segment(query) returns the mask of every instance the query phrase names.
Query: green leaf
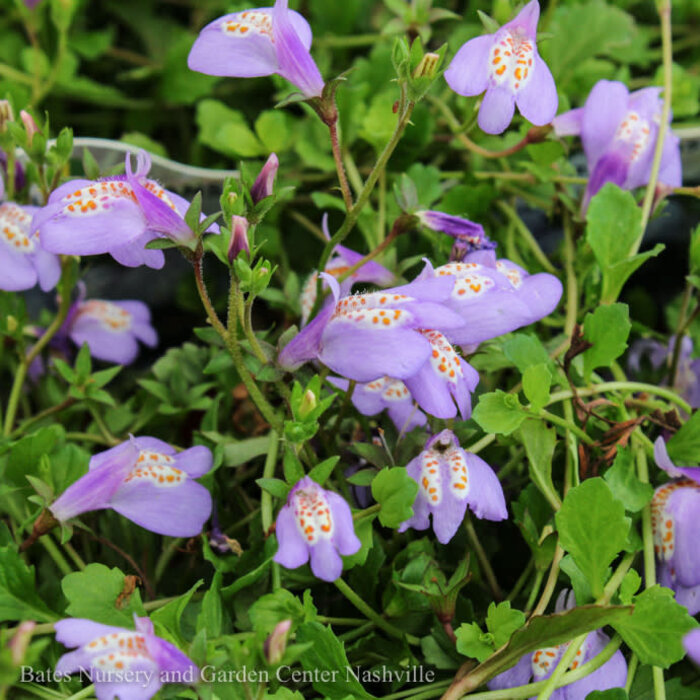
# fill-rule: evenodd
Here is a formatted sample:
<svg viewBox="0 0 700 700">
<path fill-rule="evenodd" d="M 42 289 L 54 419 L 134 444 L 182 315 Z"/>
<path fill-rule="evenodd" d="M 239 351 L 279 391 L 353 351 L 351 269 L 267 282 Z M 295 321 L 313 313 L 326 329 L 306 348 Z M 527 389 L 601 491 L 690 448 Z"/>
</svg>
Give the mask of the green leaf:
<svg viewBox="0 0 700 700">
<path fill-rule="evenodd" d="M 658 255 L 664 246 L 656 246 L 653 250 L 632 256 L 632 252 L 641 234 L 641 211 L 631 193 L 611 184 L 606 184 L 592 200 L 587 215 L 586 237 L 602 270 L 603 280 L 601 300 L 604 304 L 616 301 L 627 279 L 649 258 Z"/>
<path fill-rule="evenodd" d="M 583 353 L 584 371 L 585 380 L 589 380 L 593 370 L 600 367 L 609 367 L 613 361 L 622 355 L 627 347 L 627 342 L 631 328 L 629 317 L 629 307 L 625 304 L 616 303 L 608 306 L 600 306 L 592 313 L 587 314 L 584 320 L 584 338 L 593 345 Z"/>
<path fill-rule="evenodd" d="M 684 425 L 680 429 L 667 443 L 667 447 L 669 456 L 674 463 L 679 466 L 695 465 L 700 463 L 700 411 L 696 411 Z"/>
<path fill-rule="evenodd" d="M 34 567 L 29 567 L 15 550 L 9 547 L 1 547 L 0 552 L 0 622 L 28 620 L 34 620 L 42 622 L 51 622 L 57 620 L 58 616 L 50 610 L 37 594 L 35 580 Z"/>
<path fill-rule="evenodd" d="M 594 598 L 599 598 L 602 594 L 608 568 L 617 555 L 624 549 L 631 523 L 625 516 L 625 506 L 614 497 L 609 487 L 602 478 L 596 477 L 585 481 L 568 492 L 559 511 L 555 517 L 561 545 L 571 556 L 589 582 Z"/>
<path fill-rule="evenodd" d="M 256 157 L 265 155 L 267 151 L 247 124 L 245 117 L 242 112 L 233 110 L 217 100 L 206 99 L 197 103 L 196 122 L 199 128 L 198 138 L 204 144 L 228 156 Z"/>
<path fill-rule="evenodd" d="M 203 581 L 199 580 L 185 593 L 150 614 L 150 618 L 156 627 L 160 627 L 167 631 L 181 646 L 185 646 L 180 624 L 182 616 L 185 609 L 191 600 L 194 594 L 202 585 Z"/>
<path fill-rule="evenodd" d="M 628 700 L 628 693 L 622 688 L 614 688 L 603 691 L 594 691 L 588 694 L 585 700 Z"/>
<path fill-rule="evenodd" d="M 281 153 L 288 149 L 291 144 L 292 134 L 290 131 L 290 118 L 288 114 L 279 110 L 268 110 L 261 113 L 257 119 L 254 126 L 257 135 L 267 151 L 272 152 Z"/>
<path fill-rule="evenodd" d="M 522 424 L 520 431 L 521 438 L 527 454 L 530 478 L 555 510 L 560 506 L 560 499 L 552 482 L 552 462 L 556 441 L 556 431 L 552 428 L 548 428 L 543 421 L 535 419 L 529 419 Z"/>
<path fill-rule="evenodd" d="M 604 478 L 615 497 L 622 502 L 627 510 L 631 512 L 640 512 L 646 504 L 650 502 L 653 496 L 654 489 L 650 484 L 641 482 L 637 477 L 636 468 L 631 449 L 627 448 L 619 448 L 614 462 L 611 468 L 605 473 Z"/>
<path fill-rule="evenodd" d="M 508 435 L 515 431 L 520 426 L 527 416 L 516 395 L 497 390 L 496 392 L 488 393 L 481 396 L 472 417 L 485 432 Z"/>
<path fill-rule="evenodd" d="M 68 616 L 79 618 L 87 618 L 105 624 L 131 628 L 133 624 L 133 614 L 145 615 L 139 591 L 135 589 L 125 600 L 119 597 L 125 590 L 125 575 L 117 568 L 110 569 L 102 564 L 92 562 L 84 570 L 64 576 L 61 586 L 64 594 L 69 603 L 65 611 Z"/>
<path fill-rule="evenodd" d="M 499 648 L 505 644 L 511 637 L 515 631 L 524 625 L 526 621 L 526 617 L 524 613 L 518 610 L 512 609 L 509 601 L 505 601 L 497 605 L 493 602 L 489 604 L 486 620 L 486 625 L 490 633 L 493 633 L 495 648 Z"/>
<path fill-rule="evenodd" d="M 635 595 L 641 586 L 642 580 L 636 570 L 630 569 L 625 576 L 620 586 L 619 592 L 619 597 L 622 603 L 626 605 L 631 604 Z"/>
<path fill-rule="evenodd" d="M 698 626 L 697 622 L 689 615 L 687 609 L 675 601 L 674 594 L 670 589 L 655 585 L 637 596 L 634 601 L 634 612 L 630 618 L 616 621 L 613 626 L 633 652 L 637 654 L 641 663 L 667 668 L 682 659 L 686 654 L 681 641 L 686 633 Z"/>
<path fill-rule="evenodd" d="M 494 651 L 494 646 L 492 642 L 492 636 L 484 633 L 476 623 L 464 623 L 454 631 L 457 638 L 456 648 L 458 652 L 470 658 L 475 658 L 481 663 L 485 661 Z"/>
<path fill-rule="evenodd" d="M 7 460 L 6 466 L 2 474 L 2 482 L 19 487 L 27 487 L 27 482 L 25 477 L 27 473 L 38 474 L 37 469 L 42 457 L 46 455 L 50 456 L 65 443 L 65 433 L 62 427 L 57 424 L 41 429 L 31 435 L 24 437 L 11 447 Z"/>
<path fill-rule="evenodd" d="M 221 588 L 222 572 L 218 570 L 214 576 L 211 586 L 205 593 L 202 602 L 202 607 L 197 620 L 197 630 L 205 629 L 208 639 L 216 639 L 221 635 L 222 631 L 224 612 L 222 606 L 222 602 L 220 592 Z"/>
<path fill-rule="evenodd" d="M 311 613 L 304 607 L 298 597 L 286 589 L 278 589 L 277 591 L 261 596 L 254 602 L 249 611 L 250 620 L 254 630 L 263 639 L 268 636 L 279 622 L 289 619 L 296 625 L 314 620 L 315 613 Z"/>
<path fill-rule="evenodd" d="M 544 407 L 549 401 L 552 376 L 546 364 L 543 363 L 529 366 L 523 374 L 522 381 L 524 394 L 530 402 L 533 410 L 538 411 Z"/>
<path fill-rule="evenodd" d="M 301 656 L 300 660 L 304 670 L 314 672 L 313 688 L 321 695 L 332 700 L 344 700 L 349 696 L 353 698 L 372 698 L 352 673 L 352 669 L 347 658 L 343 644 L 337 638 L 331 628 L 314 621 L 302 624 L 297 631 L 296 640 L 300 644 L 309 643 L 314 645 Z M 318 669 L 327 669 L 332 674 L 319 674 Z M 337 673 L 333 674 L 334 669 Z"/>
<path fill-rule="evenodd" d="M 262 489 L 266 491 L 276 498 L 281 500 L 285 500 L 291 488 L 291 486 L 281 479 L 271 478 L 260 478 L 256 480 L 256 484 Z"/>
<path fill-rule="evenodd" d="M 256 457 L 266 454 L 269 450 L 270 444 L 270 435 L 266 436 L 251 438 L 237 442 L 229 442 L 224 445 L 224 452 L 223 465 L 230 467 L 235 467 L 243 464 L 251 460 Z"/>
<path fill-rule="evenodd" d="M 316 465 L 309 473 L 310 478 L 317 483 L 322 486 L 330 476 L 334 469 L 340 458 L 339 456 L 333 456 Z"/>
<path fill-rule="evenodd" d="M 284 454 L 283 463 L 283 469 L 285 480 L 291 487 L 299 481 L 304 478 L 305 472 L 301 463 L 294 453 L 292 449 L 287 449 Z"/>
<path fill-rule="evenodd" d="M 518 369 L 523 374 L 530 366 L 542 364 L 549 365 L 551 361 L 547 352 L 541 342 L 537 337 L 524 333 L 517 333 L 503 342 L 503 351 L 506 356 Z"/>
<path fill-rule="evenodd" d="M 382 525 L 391 528 L 396 528 L 403 522 L 409 519 L 413 514 L 412 506 L 418 492 L 418 484 L 411 478 L 403 467 L 395 467 L 393 468 L 386 468 L 379 472 L 373 481 L 371 487 L 373 498 L 382 506 L 378 516 Z"/>
</svg>

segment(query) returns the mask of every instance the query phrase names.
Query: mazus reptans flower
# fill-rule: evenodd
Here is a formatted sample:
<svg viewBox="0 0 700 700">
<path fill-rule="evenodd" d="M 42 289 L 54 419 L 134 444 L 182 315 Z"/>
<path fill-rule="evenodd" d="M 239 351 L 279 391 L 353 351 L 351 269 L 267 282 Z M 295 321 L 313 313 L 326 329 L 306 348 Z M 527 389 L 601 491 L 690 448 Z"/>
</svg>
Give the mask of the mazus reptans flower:
<svg viewBox="0 0 700 700">
<path fill-rule="evenodd" d="M 88 473 L 70 486 L 50 507 L 50 511 L 60 523 L 87 512 L 110 508 L 144 528 L 160 534 L 175 537 L 191 537 L 199 534 L 212 512 L 212 500 L 209 491 L 193 479 L 208 473 L 212 465 L 212 452 L 204 446 L 196 446 L 179 453 L 170 445 L 154 437 L 136 437 L 91 458 Z"/>
<path fill-rule="evenodd" d="M 452 431 L 444 430 L 430 439 L 421 453 L 406 466 L 408 474 L 420 486 L 413 507 L 414 515 L 399 527 L 399 532 L 403 532 L 410 528 L 418 530 L 428 529 L 432 517 L 432 527 L 439 542 L 446 544 L 452 539 L 463 522 L 467 507 L 480 519 L 499 521 L 508 518 L 503 490 L 497 477 L 489 465 L 476 455 L 463 449 Z"/>
<path fill-rule="evenodd" d="M 307 476 L 298 482 L 289 493 L 286 504 L 282 507 L 277 518 L 275 531 L 280 546 L 273 560 L 283 566 L 292 569 L 302 566 L 310 560 L 311 570 L 316 577 L 329 582 L 336 580 L 342 573 L 343 563 L 340 555 L 350 556 L 360 550 L 361 544 L 354 531 L 352 514 L 349 506 L 341 496 L 323 488 Z"/>
<path fill-rule="evenodd" d="M 454 91 L 463 96 L 475 96 L 485 92 L 478 116 L 478 123 L 482 130 L 491 134 L 501 134 L 512 121 L 515 105 L 527 120 L 538 126 L 546 125 L 555 117 L 558 105 L 557 91 L 551 72 L 538 53 L 536 39 L 540 10 L 538 0 L 531 0 L 514 19 L 501 27 L 496 33 L 477 37 L 464 44 L 454 58 L 445 73 L 445 79 Z"/>
</svg>

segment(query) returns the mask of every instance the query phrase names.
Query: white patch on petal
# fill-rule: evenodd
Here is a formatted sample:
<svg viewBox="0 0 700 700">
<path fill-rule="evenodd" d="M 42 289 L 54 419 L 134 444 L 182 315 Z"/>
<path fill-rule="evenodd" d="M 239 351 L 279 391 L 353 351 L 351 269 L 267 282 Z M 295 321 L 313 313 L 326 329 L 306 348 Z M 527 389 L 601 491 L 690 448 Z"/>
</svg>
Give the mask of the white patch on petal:
<svg viewBox="0 0 700 700">
<path fill-rule="evenodd" d="M 467 466 L 463 451 L 457 448 L 453 448 L 444 453 L 444 460 L 448 463 L 450 472 L 450 487 L 454 496 L 460 500 L 464 500 L 467 496 L 470 489 L 470 485 Z"/>
<path fill-rule="evenodd" d="M 21 207 L 13 203 L 5 203 L 0 206 L 0 240 L 11 250 L 18 253 L 27 254 L 34 252 L 35 248 L 35 244 L 29 234 L 30 230 L 31 216 L 24 211 Z"/>
<path fill-rule="evenodd" d="M 499 260 L 496 264 L 497 270 L 507 277 L 512 286 L 516 289 L 521 288 L 523 281 L 523 277 L 521 272 L 516 268 L 503 261 Z"/>
<path fill-rule="evenodd" d="M 553 670 L 557 663 L 562 649 L 562 645 L 550 647 L 540 649 L 533 653 L 531 661 L 532 672 L 535 680 L 541 679 Z"/>
<path fill-rule="evenodd" d="M 442 456 L 438 451 L 430 449 L 422 452 L 420 456 L 421 464 L 421 476 L 419 485 L 423 495 L 430 505 L 436 506 L 441 503 L 443 494 L 440 470 L 440 461 Z"/>
<path fill-rule="evenodd" d="M 649 122 L 641 117 L 636 111 L 629 111 L 620 124 L 615 135 L 615 139 L 631 145 L 632 151 L 629 157 L 629 161 L 633 163 L 649 150 L 651 139 L 651 130 Z"/>
<path fill-rule="evenodd" d="M 177 210 L 175 205 L 168 195 L 167 191 L 156 182 L 152 180 L 145 180 L 141 183 L 144 188 L 157 197 L 174 211 Z"/>
<path fill-rule="evenodd" d="M 272 27 L 272 17 L 270 12 L 265 10 L 248 10 L 234 14 L 221 24 L 222 31 L 228 36 L 234 38 L 245 38 L 253 35 L 257 35 L 265 37 L 273 44 L 274 42 Z"/>
<path fill-rule="evenodd" d="M 431 352 L 430 361 L 432 369 L 439 378 L 449 383 L 454 383 L 463 378 L 463 372 L 459 357 L 449 342 L 442 333 L 434 330 L 420 330 L 419 332 L 428 340 L 431 346 Z"/>
<path fill-rule="evenodd" d="M 291 505 L 293 509 L 296 525 L 301 535 L 309 545 L 316 545 L 320 539 L 331 539 L 334 529 L 334 525 L 329 503 L 322 488 L 315 486 L 297 490 L 293 495 Z"/>
<path fill-rule="evenodd" d="M 93 657 L 91 662 L 93 667 L 104 673 L 128 671 L 134 662 L 153 661 L 149 653 L 144 636 L 134 632 L 121 632 L 109 634 L 98 638 L 83 646 L 83 651 L 99 655 Z"/>
<path fill-rule="evenodd" d="M 406 326 L 412 323 L 414 319 L 413 315 L 408 311 L 395 307 L 414 300 L 406 295 L 375 292 L 364 294 L 359 294 L 346 297 L 337 302 L 332 321 L 340 321 L 351 322 L 363 328 L 388 329 Z"/>
<path fill-rule="evenodd" d="M 99 322 L 103 329 L 111 332 L 120 333 L 128 331 L 132 325 L 132 317 L 130 313 L 116 304 L 107 301 L 99 300 L 91 300 L 81 304 L 78 313 L 79 316 L 88 316 L 93 318 Z"/>
<path fill-rule="evenodd" d="M 506 31 L 499 42 L 495 43 L 490 52 L 489 65 L 492 83 L 498 86 L 504 87 L 514 94 L 523 89 L 532 79 L 535 68 L 535 51 L 534 42 L 529 38 L 510 31 Z"/>
<path fill-rule="evenodd" d="M 675 519 L 668 509 L 668 502 L 673 493 L 680 488 L 693 488 L 700 491 L 700 486 L 695 482 L 689 479 L 679 479 L 668 483 L 656 489 L 651 504 L 651 517 L 656 557 L 662 561 L 667 561 L 672 558 L 675 550 Z"/>
<path fill-rule="evenodd" d="M 124 180 L 107 180 L 96 182 L 74 191 L 63 198 L 64 206 L 61 214 L 78 217 L 99 214 L 111 210 L 115 202 L 126 199 L 136 202 L 136 197 L 130 184 Z"/>
<path fill-rule="evenodd" d="M 124 480 L 125 484 L 133 481 L 148 482 L 160 488 L 167 488 L 179 486 L 188 478 L 185 472 L 173 466 L 174 458 L 167 455 L 149 450 L 141 450 L 135 467 Z"/>
</svg>

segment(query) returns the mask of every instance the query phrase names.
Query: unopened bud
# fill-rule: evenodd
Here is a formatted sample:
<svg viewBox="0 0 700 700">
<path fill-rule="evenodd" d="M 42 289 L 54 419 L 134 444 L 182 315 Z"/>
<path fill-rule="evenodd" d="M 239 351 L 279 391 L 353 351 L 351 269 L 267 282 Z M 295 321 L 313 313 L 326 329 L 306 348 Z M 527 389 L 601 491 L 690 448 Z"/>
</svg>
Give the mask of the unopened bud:
<svg viewBox="0 0 700 700">
<path fill-rule="evenodd" d="M 12 662 L 15 667 L 21 666 L 25 658 L 26 652 L 30 642 L 36 623 L 32 621 L 25 621 L 18 626 L 17 630 L 10 640 L 8 645 L 10 649 Z"/>
<path fill-rule="evenodd" d="M 17 319 L 13 316 L 9 315 L 6 320 L 7 328 L 8 333 L 14 333 L 18 327 L 18 323 Z"/>
<path fill-rule="evenodd" d="M 310 389 L 305 392 L 299 407 L 299 415 L 302 420 L 305 419 L 317 406 L 318 404 L 315 393 Z"/>
<path fill-rule="evenodd" d="M 27 133 L 28 139 L 28 144 L 31 145 L 35 134 L 40 132 L 39 128 L 32 116 L 25 110 L 20 110 L 20 118 L 24 125 Z"/>
<path fill-rule="evenodd" d="M 248 238 L 249 221 L 244 217 L 235 215 L 232 218 L 232 232 L 228 252 L 228 258 L 230 262 L 233 262 L 241 251 L 245 251 L 249 255 L 250 249 Z"/>
<path fill-rule="evenodd" d="M 461 263 L 472 248 L 464 239 L 456 239 L 453 244 L 450 254 L 449 262 L 456 262 Z"/>
<path fill-rule="evenodd" d="M 276 154 L 272 153 L 258 176 L 250 191 L 253 202 L 256 204 L 263 199 L 273 194 L 274 186 L 275 181 L 279 166 L 279 161 Z"/>
<path fill-rule="evenodd" d="M 287 641 L 292 624 L 292 620 L 283 620 L 275 626 L 273 631 L 264 643 L 264 654 L 269 664 L 278 664 L 282 661 L 286 649 Z"/>
<path fill-rule="evenodd" d="M 0 100 L 0 132 L 4 132 L 7 131 L 7 123 L 14 120 L 14 115 L 11 104 L 8 100 Z"/>
<path fill-rule="evenodd" d="M 418 65 L 413 72 L 412 76 L 414 79 L 423 78 L 434 78 L 437 73 L 437 69 L 441 59 L 439 55 L 435 53 L 426 53 L 423 57 Z"/>
</svg>

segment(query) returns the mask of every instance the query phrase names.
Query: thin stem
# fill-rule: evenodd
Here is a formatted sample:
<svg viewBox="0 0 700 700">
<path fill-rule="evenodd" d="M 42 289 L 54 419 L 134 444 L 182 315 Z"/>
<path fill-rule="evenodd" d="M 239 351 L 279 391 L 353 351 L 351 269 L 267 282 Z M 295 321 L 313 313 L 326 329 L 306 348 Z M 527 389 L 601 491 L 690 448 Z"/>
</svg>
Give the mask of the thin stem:
<svg viewBox="0 0 700 700">
<path fill-rule="evenodd" d="M 99 410 L 89 402 L 87 402 L 88 409 L 96 424 L 106 443 L 112 446 L 118 445 L 121 441 L 112 434 L 99 412 Z"/>
<path fill-rule="evenodd" d="M 68 700 L 83 700 L 90 697 L 94 695 L 95 688 L 94 684 L 87 687 L 65 699 Z"/>
<path fill-rule="evenodd" d="M 557 271 L 544 253 L 533 235 L 512 206 L 503 201 L 496 202 L 499 207 L 506 215 L 516 228 L 518 232 L 527 244 L 544 270 L 552 274 L 557 274 Z"/>
<path fill-rule="evenodd" d="M 578 313 L 578 289 L 577 280 L 574 268 L 575 246 L 573 235 L 571 217 L 566 213 L 564 221 L 564 256 L 566 275 L 566 287 L 567 291 L 565 333 L 567 337 L 571 338 L 575 327 Z"/>
<path fill-rule="evenodd" d="M 569 644 L 566 650 L 559 661 L 551 676 L 547 679 L 543 688 L 537 696 L 537 700 L 549 700 L 565 672 L 571 665 L 585 640 L 588 635 L 584 634 L 573 639 Z"/>
<path fill-rule="evenodd" d="M 528 617 L 538 595 L 545 571 L 544 569 L 537 569 L 535 576 L 527 602 L 524 609 L 526 614 Z"/>
<path fill-rule="evenodd" d="M 550 601 L 557 583 L 559 572 L 559 565 L 564 555 L 564 551 L 557 540 L 555 551 L 546 583 L 538 604 L 532 612 L 530 618 L 538 615 L 542 615 L 546 609 Z"/>
<path fill-rule="evenodd" d="M 488 434 L 470 446 L 465 449 L 472 453 L 476 454 L 489 445 L 493 443 L 496 439 L 496 434 Z"/>
<path fill-rule="evenodd" d="M 64 410 L 70 407 L 76 403 L 76 399 L 72 398 L 68 398 L 62 402 L 46 409 L 29 418 L 22 423 L 11 433 L 10 438 L 15 439 L 23 434 L 31 426 L 47 417 Z"/>
<path fill-rule="evenodd" d="M 476 171 L 472 174 L 478 179 L 490 179 L 519 181 L 528 184 L 536 184 L 542 180 L 531 173 L 510 172 L 498 171 Z M 550 177 L 547 181 L 564 184 L 587 184 L 588 178 L 583 177 L 560 175 L 555 175 Z"/>
<path fill-rule="evenodd" d="M 503 600 L 503 594 L 497 580 L 486 553 L 478 538 L 469 514 L 467 512 L 464 522 L 468 538 L 476 554 L 485 577 L 489 585 L 492 594 L 495 600 L 499 601 Z"/>
<path fill-rule="evenodd" d="M 268 479 L 273 477 L 277 461 L 279 445 L 279 437 L 276 431 L 272 430 L 270 433 L 270 446 L 266 458 L 262 477 Z M 261 497 L 261 516 L 263 533 L 267 533 L 272 525 L 272 495 L 267 491 L 263 490 Z"/>
<path fill-rule="evenodd" d="M 73 573 L 73 570 L 49 535 L 44 537 L 40 537 L 38 540 L 46 550 L 64 576 Z"/>
<path fill-rule="evenodd" d="M 327 123 L 329 129 L 333 156 L 335 163 L 339 181 L 346 209 L 349 213 L 353 206 L 352 194 L 350 188 L 342 158 L 342 154 L 340 145 L 337 125 L 338 125 L 337 114 L 336 117 Z"/>
<path fill-rule="evenodd" d="M 651 216 L 660 171 L 665 139 L 668 131 L 671 113 L 672 91 L 672 79 L 673 57 L 671 17 L 671 0 L 656 0 L 661 23 L 661 29 L 663 64 L 663 105 L 651 172 L 642 207 L 642 217 L 640 233 L 632 248 L 631 256 L 637 253 L 644 237 L 645 230 Z"/>
<path fill-rule="evenodd" d="M 520 575 L 513 588 L 505 599 L 512 602 L 524 587 L 534 568 L 534 560 L 532 557 Z"/>
<path fill-rule="evenodd" d="M 537 415 L 542 418 L 552 423 L 572 432 L 584 442 L 590 445 L 595 444 L 595 441 L 576 425 L 560 417 L 545 410 L 541 410 Z"/>
<path fill-rule="evenodd" d="M 78 553 L 70 543 L 71 542 L 67 542 L 62 545 L 64 549 L 67 553 L 71 559 L 80 570 L 84 570 L 86 567 L 85 563 Z M 52 535 L 47 534 L 46 537 L 50 537 Z"/>
<path fill-rule="evenodd" d="M 385 631 L 389 635 L 398 639 L 405 639 L 410 645 L 420 645 L 420 639 L 401 630 L 390 623 L 375 611 L 340 577 L 334 583 L 338 589 L 347 599 L 351 603 L 370 620 L 376 624 L 376 626 Z"/>
</svg>

